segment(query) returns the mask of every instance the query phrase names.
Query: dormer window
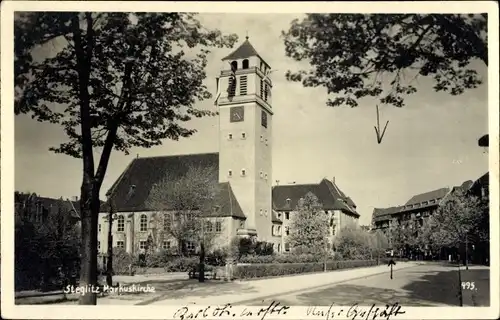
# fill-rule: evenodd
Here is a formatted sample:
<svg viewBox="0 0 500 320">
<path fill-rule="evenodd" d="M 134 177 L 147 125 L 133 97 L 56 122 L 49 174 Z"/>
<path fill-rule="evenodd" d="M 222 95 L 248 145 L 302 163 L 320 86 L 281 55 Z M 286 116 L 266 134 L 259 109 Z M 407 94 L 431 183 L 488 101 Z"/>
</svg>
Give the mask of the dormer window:
<svg viewBox="0 0 500 320">
<path fill-rule="evenodd" d="M 244 59 L 242 63 L 242 69 L 248 69 L 249 67 L 249 61 L 248 59 Z"/>
<path fill-rule="evenodd" d="M 289 198 L 286 199 L 286 204 L 289 205 L 290 205 L 291 201 L 291 199 Z"/>
</svg>

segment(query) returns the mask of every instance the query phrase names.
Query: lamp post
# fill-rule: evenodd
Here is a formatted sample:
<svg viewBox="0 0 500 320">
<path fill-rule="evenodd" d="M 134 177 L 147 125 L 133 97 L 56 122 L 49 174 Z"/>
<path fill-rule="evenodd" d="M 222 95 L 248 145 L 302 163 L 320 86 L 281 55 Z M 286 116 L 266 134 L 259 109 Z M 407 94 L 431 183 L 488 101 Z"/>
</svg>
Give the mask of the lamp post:
<svg viewBox="0 0 500 320">
<path fill-rule="evenodd" d="M 113 264 L 113 243 L 112 228 L 113 220 L 117 218 L 117 214 L 115 212 L 113 203 L 111 199 L 111 197 L 108 201 L 110 205 L 110 211 L 108 215 L 109 228 L 108 229 L 108 241 L 107 256 L 108 254 L 107 264 L 106 271 L 107 269 L 106 278 L 106 282 L 108 286 L 112 286 Z"/>
</svg>

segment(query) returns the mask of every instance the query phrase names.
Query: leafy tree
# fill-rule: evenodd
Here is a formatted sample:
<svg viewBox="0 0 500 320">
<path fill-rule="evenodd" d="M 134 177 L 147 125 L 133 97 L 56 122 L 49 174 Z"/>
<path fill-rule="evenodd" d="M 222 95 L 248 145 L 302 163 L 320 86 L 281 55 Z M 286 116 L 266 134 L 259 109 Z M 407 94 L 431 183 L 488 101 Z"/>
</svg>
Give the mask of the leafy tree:
<svg viewBox="0 0 500 320">
<path fill-rule="evenodd" d="M 371 252 L 371 256 L 377 258 L 377 260 L 382 256 L 384 256 L 387 249 L 389 249 L 389 242 L 387 237 L 381 230 L 377 230 L 374 232 L 369 233 L 369 245 Z"/>
<path fill-rule="evenodd" d="M 147 204 L 149 208 L 157 212 L 164 219 L 160 219 L 160 225 L 159 236 L 170 237 L 175 239 L 181 250 L 187 242 L 194 242 L 200 245 L 199 278 L 200 283 L 204 281 L 204 262 L 206 253 L 217 236 L 214 223 L 221 222 L 213 218 L 207 219 L 215 213 L 219 200 L 220 190 L 218 182 L 218 170 L 214 168 L 209 168 L 202 166 L 191 166 L 184 175 L 179 178 L 168 173 L 157 183 L 153 186 L 148 197 Z"/>
<path fill-rule="evenodd" d="M 303 253 L 311 253 L 317 255 L 324 255 L 327 248 L 327 243 L 329 234 L 328 225 L 328 218 L 317 198 L 313 193 L 309 192 L 305 196 L 298 204 L 295 212 L 294 212 L 290 226 L 289 241 L 293 251 Z"/>
<path fill-rule="evenodd" d="M 441 204 L 433 215 L 429 219 L 426 229 L 426 234 L 433 245 L 441 248 L 446 247 L 458 248 L 463 245 L 467 246 L 473 242 L 477 242 L 481 240 L 476 236 L 485 236 L 482 230 L 485 226 L 483 216 L 484 209 L 482 201 L 475 196 L 467 194 L 462 189 L 457 189 Z"/>
<path fill-rule="evenodd" d="M 337 252 L 341 254 L 344 259 L 355 260 L 359 260 L 372 258 L 372 254 L 377 251 L 372 246 L 374 241 L 371 238 L 372 235 L 368 232 L 354 226 L 346 226 L 340 230 L 339 234 L 335 237 L 335 247 Z"/>
<path fill-rule="evenodd" d="M 15 264 L 16 268 L 15 277 L 17 290 L 28 289 L 47 289 L 54 285 L 60 289 L 61 282 L 76 272 L 77 262 L 79 258 L 80 234 L 78 224 L 72 219 L 65 201 L 61 199 L 55 203 L 53 208 L 44 215 L 36 215 L 32 213 L 37 209 L 33 200 L 37 197 L 28 197 L 21 207 L 16 208 L 15 215 Z"/>
<path fill-rule="evenodd" d="M 194 104 L 198 101 L 212 97 L 203 82 L 206 75 L 204 69 L 207 63 L 208 48 L 232 46 L 237 36 L 224 36 L 217 30 L 206 30 L 191 13 L 102 13 L 80 12 L 31 12 L 17 14 L 15 21 L 15 114 L 30 114 L 35 120 L 61 125 L 69 140 L 49 150 L 81 159 L 83 166 L 81 191 L 82 240 L 80 285 L 95 285 L 97 281 L 97 222 L 100 206 L 99 195 L 112 150 L 128 153 L 131 147 L 149 147 L 160 145 L 163 139 L 175 139 L 191 136 L 196 130 L 186 128 L 181 124 L 192 118 L 213 115 L 212 111 L 195 109 Z M 80 304 L 96 304 L 96 294 L 81 295 Z M 41 56 L 39 48 L 56 47 L 53 57 Z M 94 152 L 100 148 L 100 159 L 97 166 L 94 161 Z"/>
<path fill-rule="evenodd" d="M 307 14 L 303 21 L 293 20 L 289 30 L 283 33 L 286 55 L 297 61 L 307 60 L 312 69 L 295 72 L 288 71 L 286 76 L 289 81 L 300 82 L 306 87 L 326 87 L 328 94 L 335 96 L 327 101 L 328 106 L 346 105 L 356 107 L 360 99 L 366 97 L 379 97 L 380 102 L 398 107 L 404 106 L 404 96 L 415 93 L 418 89 L 412 84 L 418 76 L 428 76 L 434 78 L 434 89 L 456 95 L 481 84 L 481 79 L 470 63 L 476 59 L 488 66 L 487 33 L 487 14 Z"/>
</svg>

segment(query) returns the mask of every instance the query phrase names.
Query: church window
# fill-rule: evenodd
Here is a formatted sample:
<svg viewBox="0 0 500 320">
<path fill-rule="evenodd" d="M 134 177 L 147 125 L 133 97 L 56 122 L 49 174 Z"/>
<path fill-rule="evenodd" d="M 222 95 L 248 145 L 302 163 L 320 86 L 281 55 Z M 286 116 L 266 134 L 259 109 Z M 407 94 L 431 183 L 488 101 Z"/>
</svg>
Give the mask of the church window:
<svg viewBox="0 0 500 320">
<path fill-rule="evenodd" d="M 246 170 L 244 169 L 241 170 L 241 175 L 244 176 L 246 175 Z"/>
<path fill-rule="evenodd" d="M 249 67 L 249 61 L 248 59 L 244 59 L 242 63 L 242 69 L 248 69 Z"/>
<path fill-rule="evenodd" d="M 217 221 L 215 225 L 215 231 L 217 232 L 221 232 L 222 230 L 222 223 L 219 221 Z"/>
<path fill-rule="evenodd" d="M 231 177 L 232 175 L 232 170 L 228 170 L 228 176 Z"/>
<path fill-rule="evenodd" d="M 212 221 L 207 221 L 206 220 L 205 227 L 206 232 L 213 232 L 213 226 L 211 222 Z"/>
<path fill-rule="evenodd" d="M 124 230 L 124 220 L 125 220 L 123 215 L 119 215 L 117 221 L 117 231 L 119 232 L 123 232 Z"/>
<path fill-rule="evenodd" d="M 142 216 L 141 214 L 140 221 L 140 231 L 145 232 L 143 231 L 147 231 L 147 217 L 144 213 Z"/>
<path fill-rule="evenodd" d="M 246 139 L 246 133 L 242 132 L 244 133 L 241 133 L 241 137 L 242 139 Z"/>
<path fill-rule="evenodd" d="M 240 79 L 240 95 L 246 95 L 247 93 L 247 76 L 241 76 Z"/>
<path fill-rule="evenodd" d="M 236 71 L 238 68 L 238 62 L 236 61 L 232 61 L 231 63 L 231 67 L 233 71 Z"/>
<path fill-rule="evenodd" d="M 232 133 L 228 134 L 228 140 L 232 140 L 232 134 L 230 134 Z"/>
</svg>

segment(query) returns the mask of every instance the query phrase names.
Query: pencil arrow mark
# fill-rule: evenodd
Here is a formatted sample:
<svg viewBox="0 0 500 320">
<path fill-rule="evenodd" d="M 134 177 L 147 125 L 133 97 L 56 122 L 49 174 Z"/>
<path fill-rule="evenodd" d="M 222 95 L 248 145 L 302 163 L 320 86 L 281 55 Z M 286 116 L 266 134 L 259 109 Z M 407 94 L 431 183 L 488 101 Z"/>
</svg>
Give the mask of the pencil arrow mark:
<svg viewBox="0 0 500 320">
<path fill-rule="evenodd" d="M 379 109 L 378 105 L 376 105 L 377 117 L 377 126 L 374 126 L 374 127 L 376 134 L 378 144 L 380 144 L 381 143 L 386 131 L 389 121 L 387 121 L 384 128 L 383 129 L 382 133 L 380 135 L 380 124 L 379 113 Z"/>
</svg>

